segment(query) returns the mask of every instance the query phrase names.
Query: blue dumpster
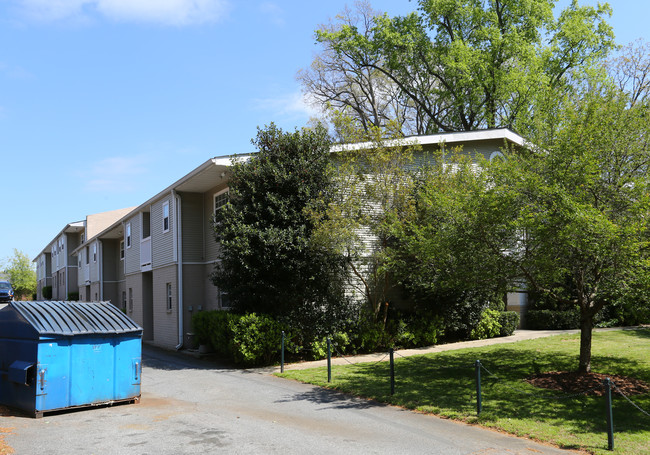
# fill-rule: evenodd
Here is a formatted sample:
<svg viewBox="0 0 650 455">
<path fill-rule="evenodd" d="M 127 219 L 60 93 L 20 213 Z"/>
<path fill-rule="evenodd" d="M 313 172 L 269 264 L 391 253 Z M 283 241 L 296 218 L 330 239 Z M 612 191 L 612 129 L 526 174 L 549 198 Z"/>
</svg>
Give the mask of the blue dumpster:
<svg viewBox="0 0 650 455">
<path fill-rule="evenodd" d="M 139 402 L 141 381 L 141 350 L 142 328 L 109 302 L 88 303 L 68 302 L 13 302 L 0 311 L 0 404 L 19 409 L 40 418 L 44 412 L 73 408 L 121 402 Z"/>
</svg>

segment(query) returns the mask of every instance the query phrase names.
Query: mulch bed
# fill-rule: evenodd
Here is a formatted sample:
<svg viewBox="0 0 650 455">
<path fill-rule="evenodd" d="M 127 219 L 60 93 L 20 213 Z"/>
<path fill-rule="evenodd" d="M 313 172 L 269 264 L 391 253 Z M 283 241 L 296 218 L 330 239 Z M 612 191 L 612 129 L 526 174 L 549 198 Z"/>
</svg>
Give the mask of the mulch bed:
<svg viewBox="0 0 650 455">
<path fill-rule="evenodd" d="M 597 373 L 580 374 L 576 372 L 549 372 L 529 376 L 525 381 L 537 387 L 560 391 L 570 394 L 575 394 L 590 390 L 586 395 L 599 396 L 603 396 L 605 392 L 603 384 L 606 378 L 610 378 L 611 382 L 615 384 L 621 392 L 627 396 L 642 394 L 650 392 L 650 385 L 640 380 L 623 376 L 615 375 L 609 375 Z M 612 393 L 616 393 L 616 388 L 612 385 Z"/>
</svg>

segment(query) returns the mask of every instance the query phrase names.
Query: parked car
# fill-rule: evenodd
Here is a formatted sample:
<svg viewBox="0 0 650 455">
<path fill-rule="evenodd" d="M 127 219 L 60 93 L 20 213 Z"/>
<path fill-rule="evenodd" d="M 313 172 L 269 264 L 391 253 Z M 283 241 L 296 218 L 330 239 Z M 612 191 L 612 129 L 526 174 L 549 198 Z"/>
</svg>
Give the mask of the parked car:
<svg viewBox="0 0 650 455">
<path fill-rule="evenodd" d="M 8 281 L 0 281 L 0 302 L 9 302 L 13 300 L 14 296 L 14 291 L 11 285 Z"/>
</svg>

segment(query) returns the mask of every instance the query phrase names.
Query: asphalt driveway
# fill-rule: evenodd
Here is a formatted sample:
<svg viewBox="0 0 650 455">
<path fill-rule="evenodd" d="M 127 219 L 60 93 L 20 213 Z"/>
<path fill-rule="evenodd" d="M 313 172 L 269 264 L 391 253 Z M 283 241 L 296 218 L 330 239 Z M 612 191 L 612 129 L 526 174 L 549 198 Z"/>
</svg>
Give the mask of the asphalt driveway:
<svg viewBox="0 0 650 455">
<path fill-rule="evenodd" d="M 354 453 L 501 454 L 559 454 L 565 451 L 487 430 L 346 396 L 338 393 L 274 377 L 262 371 L 250 371 L 222 368 L 213 363 L 145 346 L 144 357 L 142 400 L 140 404 L 105 407 L 47 415 L 41 419 L 13 415 L 0 417 L 0 431 L 4 432 L 5 442 L 19 454 L 47 453 L 52 455 L 101 454 L 165 454 L 230 453 L 253 454 L 286 453 L 307 454 L 311 453 L 346 454 Z"/>
</svg>

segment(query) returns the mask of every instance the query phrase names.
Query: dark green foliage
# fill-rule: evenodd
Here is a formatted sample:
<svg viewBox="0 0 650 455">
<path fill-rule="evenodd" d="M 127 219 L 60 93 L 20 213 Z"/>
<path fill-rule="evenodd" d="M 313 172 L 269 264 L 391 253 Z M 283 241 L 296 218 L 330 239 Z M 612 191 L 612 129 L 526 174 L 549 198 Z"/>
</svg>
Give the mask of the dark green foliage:
<svg viewBox="0 0 650 455">
<path fill-rule="evenodd" d="M 526 315 L 526 328 L 534 330 L 553 330 L 576 329 L 580 327 L 580 312 L 579 308 L 573 308 L 566 310 L 529 310 Z"/>
<path fill-rule="evenodd" d="M 470 338 L 474 340 L 492 338 L 498 336 L 501 330 L 500 317 L 500 313 L 499 311 L 488 308 L 481 315 L 479 322 L 470 334 Z"/>
<path fill-rule="evenodd" d="M 44 299 L 48 300 L 52 298 L 52 286 L 44 286 L 42 289 L 42 294 Z"/>
<path fill-rule="evenodd" d="M 70 292 L 69 294 L 68 292 L 67 300 L 70 301 L 78 301 L 79 299 L 79 292 Z"/>
<path fill-rule="evenodd" d="M 268 316 L 254 313 L 249 313 L 238 318 L 234 318 L 228 323 L 232 336 L 231 343 L 231 351 L 235 362 L 247 365 L 268 364 L 279 358 L 280 352 L 280 348 L 281 334 L 284 328 L 279 322 Z"/>
<path fill-rule="evenodd" d="M 513 311 L 501 311 L 499 317 L 499 322 L 501 326 L 499 336 L 509 336 L 513 334 L 519 324 L 519 314 Z"/>
<path fill-rule="evenodd" d="M 221 260 L 213 275 L 214 284 L 227 293 L 237 313 L 254 312 L 268 314 L 287 322 L 298 331 L 311 331 L 322 334 L 336 324 L 348 310 L 343 290 L 344 263 L 341 255 L 312 241 L 313 222 L 308 211 L 322 211 L 331 198 L 332 182 L 329 166 L 330 139 L 322 126 L 286 134 L 272 124 L 265 129 L 259 130 L 254 143 L 258 150 L 247 162 L 233 163 L 230 179 L 230 202 L 218 212 L 215 221 L 215 236 L 221 247 Z"/>
<path fill-rule="evenodd" d="M 208 312 L 200 312 L 193 316 L 192 324 L 199 343 L 208 345 L 219 355 L 236 363 L 246 365 L 267 365 L 279 360 L 282 330 L 287 333 L 287 341 L 285 347 L 288 352 L 295 352 L 295 347 L 288 332 L 288 328 L 270 316 L 253 313 L 242 315 L 234 314 L 227 311 L 210 311 Z"/>
</svg>

